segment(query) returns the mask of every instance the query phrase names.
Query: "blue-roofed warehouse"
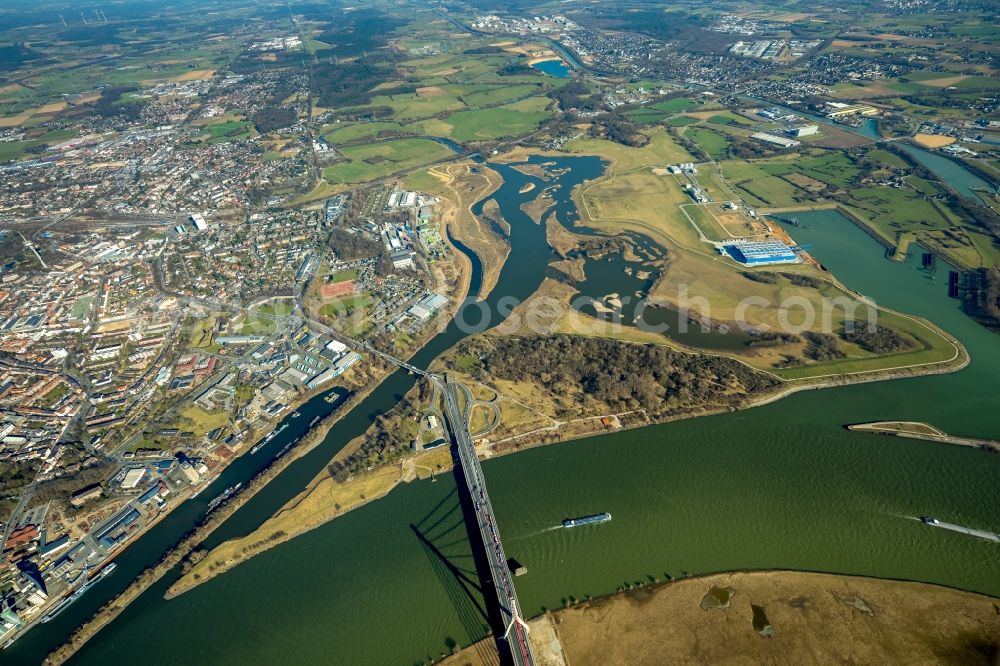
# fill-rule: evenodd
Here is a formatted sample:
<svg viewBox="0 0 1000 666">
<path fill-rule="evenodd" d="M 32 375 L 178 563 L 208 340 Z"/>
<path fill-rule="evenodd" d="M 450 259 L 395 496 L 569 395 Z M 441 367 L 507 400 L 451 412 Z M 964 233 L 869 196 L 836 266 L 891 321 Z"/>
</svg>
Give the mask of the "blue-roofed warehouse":
<svg viewBox="0 0 1000 666">
<path fill-rule="evenodd" d="M 735 260 L 745 265 L 759 265 L 793 263 L 797 262 L 798 258 L 793 249 L 782 241 L 774 240 L 758 241 L 733 243 L 725 246 L 725 252 Z"/>
</svg>

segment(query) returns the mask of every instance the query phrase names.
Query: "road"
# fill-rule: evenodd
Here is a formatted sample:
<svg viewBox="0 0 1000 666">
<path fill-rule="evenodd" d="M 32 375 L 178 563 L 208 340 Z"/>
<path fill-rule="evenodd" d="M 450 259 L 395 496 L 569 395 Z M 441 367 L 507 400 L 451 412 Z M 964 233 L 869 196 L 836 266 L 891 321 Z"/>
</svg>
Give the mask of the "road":
<svg viewBox="0 0 1000 666">
<path fill-rule="evenodd" d="M 497 636 L 497 642 L 506 641 L 511 660 L 517 666 L 532 666 L 534 661 L 527 635 L 527 626 L 524 622 L 491 503 L 487 493 L 485 479 L 468 429 L 467 416 L 459 407 L 458 392 L 460 386 L 445 379 L 443 389 L 445 404 L 445 415 L 455 443 L 471 499 L 475 506 L 475 514 L 488 560 L 492 584 L 496 593 L 506 631 L 503 637 Z M 441 384 L 441 378 L 431 375 L 432 381 Z"/>
</svg>

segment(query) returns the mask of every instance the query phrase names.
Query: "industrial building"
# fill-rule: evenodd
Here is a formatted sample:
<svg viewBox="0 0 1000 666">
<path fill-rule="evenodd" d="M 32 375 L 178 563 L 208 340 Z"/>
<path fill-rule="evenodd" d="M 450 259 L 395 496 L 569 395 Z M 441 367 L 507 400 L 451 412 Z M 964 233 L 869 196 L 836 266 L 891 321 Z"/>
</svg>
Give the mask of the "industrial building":
<svg viewBox="0 0 1000 666">
<path fill-rule="evenodd" d="M 739 242 L 727 245 L 723 249 L 724 253 L 728 255 L 738 262 L 748 266 L 754 266 L 774 264 L 796 263 L 798 258 L 793 249 L 782 241 L 776 240 L 756 241 Z"/>
<path fill-rule="evenodd" d="M 801 145 L 801 142 L 783 137 L 764 132 L 758 132 L 751 135 L 751 138 L 781 146 L 785 148 L 791 148 Z"/>
<path fill-rule="evenodd" d="M 422 298 L 415 304 L 408 309 L 407 313 L 420 321 L 426 321 L 439 309 L 448 302 L 447 297 L 439 294 L 428 294 Z"/>
<path fill-rule="evenodd" d="M 805 126 L 799 126 L 788 129 L 787 132 L 790 136 L 799 137 L 809 136 L 817 134 L 819 130 L 819 125 L 807 125 Z"/>
<path fill-rule="evenodd" d="M 391 259 L 395 269 L 412 268 L 414 267 L 414 261 L 415 253 L 410 250 L 399 250 L 391 252 Z"/>
<path fill-rule="evenodd" d="M 861 104 L 848 104 L 837 102 L 828 102 L 827 105 L 832 109 L 826 113 L 827 117 L 833 119 L 851 116 L 853 115 L 872 116 L 879 114 L 878 109 L 869 105 Z"/>
<path fill-rule="evenodd" d="M 195 213 L 190 216 L 190 220 L 196 230 L 203 231 L 207 229 L 208 225 L 206 220 L 202 214 L 198 213 Z"/>
<path fill-rule="evenodd" d="M 132 468 L 127 471 L 121 483 L 121 487 L 126 490 L 135 488 L 145 476 L 146 470 L 140 466 L 135 468 Z"/>
<path fill-rule="evenodd" d="M 90 500 L 99 498 L 103 492 L 102 486 L 98 483 L 94 483 L 79 490 L 71 495 L 69 501 L 72 506 L 77 507 L 81 506 Z"/>
</svg>

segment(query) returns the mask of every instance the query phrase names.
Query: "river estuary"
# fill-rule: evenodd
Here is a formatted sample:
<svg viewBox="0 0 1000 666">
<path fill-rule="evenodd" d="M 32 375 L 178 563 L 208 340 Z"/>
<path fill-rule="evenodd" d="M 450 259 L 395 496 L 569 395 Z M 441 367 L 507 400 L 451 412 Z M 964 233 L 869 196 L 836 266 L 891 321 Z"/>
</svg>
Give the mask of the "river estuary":
<svg viewBox="0 0 1000 666">
<path fill-rule="evenodd" d="M 964 448 L 845 431 L 845 423 L 885 419 L 921 419 L 958 435 L 1000 438 L 1000 338 L 971 321 L 947 295 L 947 267 L 940 261 L 935 277 L 908 263 L 887 262 L 882 247 L 838 213 L 797 213 L 803 227 L 788 230 L 849 286 L 887 306 L 929 318 L 963 341 L 972 356 L 972 366 L 958 373 L 805 392 L 764 407 L 548 446 L 483 463 L 508 554 L 525 564 L 530 572 L 516 581 L 526 614 L 561 606 L 568 598 L 607 594 L 627 582 L 736 569 L 789 568 L 918 580 L 1000 595 L 1000 545 L 926 527 L 914 518 L 924 514 L 984 529 L 1000 530 L 1000 456 Z M 74 664 L 271 664 L 275 663 L 410 664 L 428 660 L 483 636 L 486 624 L 478 609 L 479 595 L 461 576 L 475 577 L 452 476 L 443 474 L 435 481 L 419 481 L 271 550 L 168 603 L 161 596 L 179 572 L 170 572 L 76 655 Z M 4 655 L 4 663 L 37 663 L 74 627 L 168 547 L 202 515 L 208 499 L 265 463 L 264 453 L 239 459 L 197 500 L 181 507 L 118 558 L 119 569 L 54 621 L 31 631 Z M 207 545 L 250 531 L 302 488 L 340 448 L 412 386 L 413 378 L 397 372 L 340 421 L 322 444 L 293 464 L 213 534 Z M 543 279 L 550 254 L 543 229 L 518 209 L 542 190 L 519 194 L 524 184 L 541 182 L 506 166 L 497 166 L 506 183 L 494 196 L 511 228 L 511 254 L 489 299 L 528 296 Z M 602 173 L 597 158 L 545 158 L 563 168 L 553 196 L 565 214 L 573 185 Z M 464 335 L 452 324 L 412 360 L 422 367 Z M 611 511 L 612 523 L 569 531 L 556 528 L 565 516 Z M 318 398 L 301 410 L 303 424 L 332 407 Z M 271 455 L 296 434 L 294 425 L 269 444 Z M 475 294 L 481 272 L 473 256 Z"/>
</svg>

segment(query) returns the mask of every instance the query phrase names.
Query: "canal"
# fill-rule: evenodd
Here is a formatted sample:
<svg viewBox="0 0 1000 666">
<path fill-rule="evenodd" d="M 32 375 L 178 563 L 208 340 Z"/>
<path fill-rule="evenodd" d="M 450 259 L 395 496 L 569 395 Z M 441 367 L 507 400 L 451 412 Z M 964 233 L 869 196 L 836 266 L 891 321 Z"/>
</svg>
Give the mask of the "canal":
<svg viewBox="0 0 1000 666">
<path fill-rule="evenodd" d="M 923 526 L 915 517 L 925 514 L 984 529 L 1000 530 L 1000 497 L 993 490 L 1000 475 L 1000 457 L 977 450 L 845 431 L 844 423 L 883 419 L 922 419 L 957 435 L 1000 438 L 996 407 L 1000 402 L 1000 339 L 968 319 L 947 295 L 947 268 L 939 261 L 936 275 L 921 270 L 917 264 L 885 261 L 882 248 L 845 218 L 827 211 L 796 214 L 804 226 L 793 231 L 798 242 L 811 243 L 815 255 L 849 286 L 894 309 L 926 316 L 962 340 L 974 360 L 964 372 L 804 392 L 762 408 L 656 426 L 535 449 L 483 463 L 508 553 L 526 565 L 530 573 L 516 580 L 524 610 L 531 615 L 574 598 L 611 593 L 622 583 L 736 569 L 788 568 L 920 580 L 1000 595 L 1000 562 L 997 545 Z M 126 664 L 140 659 L 154 664 L 413 663 L 428 660 L 485 635 L 485 622 L 478 610 L 479 595 L 465 577 L 475 578 L 452 477 L 403 485 L 387 496 L 263 554 L 168 603 L 161 596 L 178 572 L 170 573 L 76 655 L 73 664 Z M 305 485 L 339 447 L 364 430 L 374 415 L 390 407 L 414 380 L 397 372 L 337 425 L 324 443 L 290 467 L 213 535 L 212 542 L 249 532 Z M 495 197 L 511 229 L 511 254 L 489 299 L 529 295 L 542 279 L 551 254 L 542 228 L 519 209 L 542 188 L 521 195 L 521 187 L 537 180 L 508 166 L 497 166 L 506 181 Z M 85 615 L 81 606 L 23 637 L 9 654 L 15 663 L 37 663 Z M 602 172 L 597 158 L 549 158 L 562 175 L 553 197 L 568 212 L 571 185 Z M 154 561 L 189 524 L 162 530 L 160 525 L 119 558 Z M 453 323 L 413 360 L 423 366 L 465 334 Z M 562 517 L 611 511 L 612 523 L 569 531 L 558 529 Z M 109 578 L 101 596 L 127 581 Z M 219 482 L 219 489 L 238 480 L 232 474 Z M 462 318 L 475 321 L 475 309 L 464 309 Z"/>
</svg>

